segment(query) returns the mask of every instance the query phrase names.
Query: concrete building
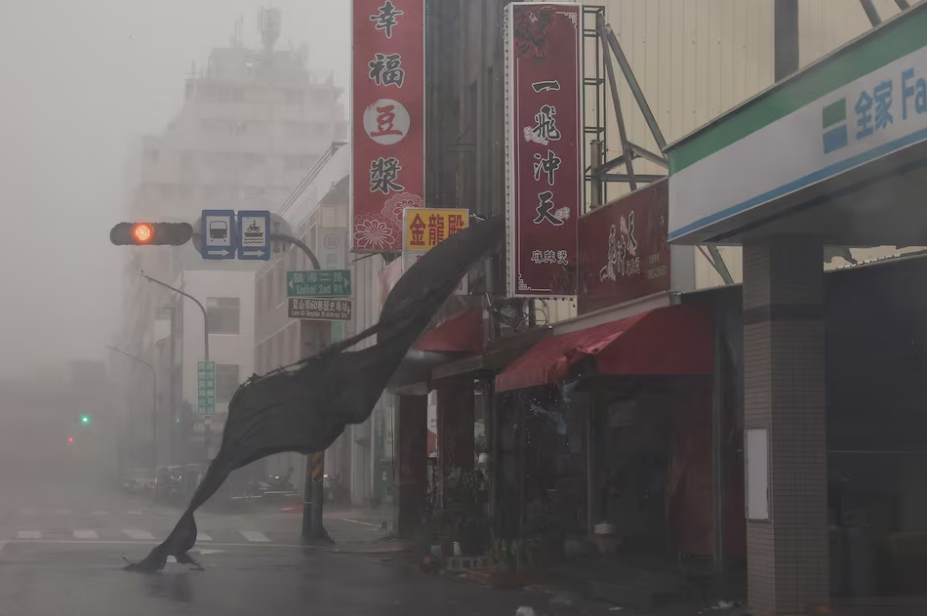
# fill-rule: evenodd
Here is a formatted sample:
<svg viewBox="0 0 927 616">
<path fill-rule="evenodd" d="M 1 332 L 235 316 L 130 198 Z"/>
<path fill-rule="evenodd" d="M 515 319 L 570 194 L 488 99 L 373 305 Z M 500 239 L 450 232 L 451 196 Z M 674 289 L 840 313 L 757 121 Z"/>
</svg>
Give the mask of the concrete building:
<svg viewBox="0 0 927 616">
<path fill-rule="evenodd" d="M 319 80 L 306 68 L 306 50 L 274 50 L 280 31 L 280 12 L 268 9 L 262 13 L 260 29 L 263 44 L 261 49 L 246 49 L 238 39 L 228 48 L 215 48 L 204 65 L 186 80 L 183 104 L 161 135 L 144 137 L 128 171 L 136 174 L 125 214 L 128 220 L 170 220 L 195 222 L 203 209 L 276 209 L 308 173 L 334 140 L 342 139 L 346 129 L 341 93 L 330 78 Z M 184 290 L 202 302 L 209 315 L 210 360 L 217 362 L 217 416 L 210 431 L 217 436 L 228 401 L 238 384 L 254 372 L 254 265 L 238 262 L 206 262 L 190 243 L 179 250 L 165 246 L 127 249 L 120 348 L 158 367 L 158 426 L 160 435 L 158 457 L 161 461 L 202 461 L 202 437 L 183 439 L 178 432 L 190 428 L 200 436 L 204 424 L 190 415 L 196 408 L 197 366 L 204 353 L 203 315 L 194 303 L 144 280 L 139 271 Z M 112 358 L 124 387 L 122 401 L 130 419 L 151 407 L 133 395 L 151 377 L 128 359 Z"/>
</svg>

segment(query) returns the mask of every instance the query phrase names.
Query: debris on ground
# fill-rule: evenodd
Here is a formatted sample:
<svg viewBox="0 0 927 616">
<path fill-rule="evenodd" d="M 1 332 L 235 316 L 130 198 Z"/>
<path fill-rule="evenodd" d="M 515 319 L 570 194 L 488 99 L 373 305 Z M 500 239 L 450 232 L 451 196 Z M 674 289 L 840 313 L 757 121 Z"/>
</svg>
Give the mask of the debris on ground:
<svg viewBox="0 0 927 616">
<path fill-rule="evenodd" d="M 707 608 L 700 611 L 699 614 L 704 614 L 712 611 L 729 610 L 737 607 L 741 604 L 737 601 L 717 600 L 712 605 Z"/>
<path fill-rule="evenodd" d="M 439 560 L 432 555 L 428 554 L 422 559 L 421 566 L 422 570 L 428 573 L 439 573 L 441 566 Z"/>
</svg>

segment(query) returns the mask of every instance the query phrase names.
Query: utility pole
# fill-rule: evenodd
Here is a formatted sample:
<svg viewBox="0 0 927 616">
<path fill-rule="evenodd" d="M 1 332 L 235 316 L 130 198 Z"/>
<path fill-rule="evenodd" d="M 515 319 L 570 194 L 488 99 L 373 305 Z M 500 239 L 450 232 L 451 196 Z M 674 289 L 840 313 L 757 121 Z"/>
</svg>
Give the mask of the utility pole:
<svg viewBox="0 0 927 616">
<path fill-rule="evenodd" d="M 311 542 L 331 541 L 324 527 L 322 518 L 323 514 L 324 492 L 324 451 L 319 451 L 306 456 L 306 475 L 304 485 L 304 494 L 302 528 L 302 536 L 304 541 Z M 270 239 L 289 243 L 300 249 L 307 255 L 315 270 L 322 269 L 316 256 L 308 246 L 297 238 L 286 234 L 278 233 L 270 233 Z"/>
<path fill-rule="evenodd" d="M 204 323 L 204 361 L 209 362 L 209 338 L 208 315 L 207 310 L 200 301 L 193 296 L 178 288 L 174 287 L 147 275 L 143 272 L 139 272 L 142 277 L 149 281 L 179 294 L 193 301 L 200 309 L 203 315 Z M 206 418 L 204 422 L 204 459 L 208 464 L 209 458 L 210 420 Z"/>
<path fill-rule="evenodd" d="M 152 470 L 156 475 L 157 465 L 157 394 L 158 390 L 157 385 L 157 371 L 154 365 L 134 355 L 128 353 L 114 346 L 107 345 L 108 349 L 124 356 L 151 370 L 153 381 L 153 391 L 151 416 L 152 438 Z M 130 422 L 132 421 L 130 416 Z"/>
</svg>

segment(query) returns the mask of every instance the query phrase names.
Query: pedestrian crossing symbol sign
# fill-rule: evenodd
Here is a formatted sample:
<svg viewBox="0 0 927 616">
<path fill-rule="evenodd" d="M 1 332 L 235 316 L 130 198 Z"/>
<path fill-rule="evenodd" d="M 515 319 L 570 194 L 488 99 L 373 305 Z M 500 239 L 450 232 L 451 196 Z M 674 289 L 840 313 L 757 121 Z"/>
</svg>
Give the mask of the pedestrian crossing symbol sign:
<svg viewBox="0 0 927 616">
<path fill-rule="evenodd" d="M 211 417 L 215 415 L 216 383 L 216 367 L 215 362 L 207 361 L 198 362 L 198 394 L 197 415 L 205 417 Z"/>
</svg>

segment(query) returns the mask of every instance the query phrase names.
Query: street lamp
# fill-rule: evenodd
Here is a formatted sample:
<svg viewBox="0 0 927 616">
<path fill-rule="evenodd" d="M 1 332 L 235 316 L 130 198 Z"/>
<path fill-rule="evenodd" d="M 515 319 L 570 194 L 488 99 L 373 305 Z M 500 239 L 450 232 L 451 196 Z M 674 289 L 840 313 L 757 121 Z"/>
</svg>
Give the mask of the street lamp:
<svg viewBox="0 0 927 616">
<path fill-rule="evenodd" d="M 209 338 L 208 315 L 206 308 L 198 299 L 182 290 L 147 275 L 143 272 L 139 272 L 140 276 L 151 282 L 175 292 L 192 301 L 197 305 L 203 314 L 204 324 L 204 361 L 209 362 Z M 210 425 L 208 419 L 204 421 L 204 458 L 208 463 L 209 453 L 209 429 Z"/>
<path fill-rule="evenodd" d="M 128 353 L 114 346 L 107 345 L 107 349 L 124 356 L 151 370 L 153 381 L 153 392 L 151 417 L 152 429 L 152 470 L 157 471 L 157 370 L 152 364 L 134 355 Z M 89 415 L 86 422 L 82 419 L 82 423 L 89 424 Z"/>
</svg>

